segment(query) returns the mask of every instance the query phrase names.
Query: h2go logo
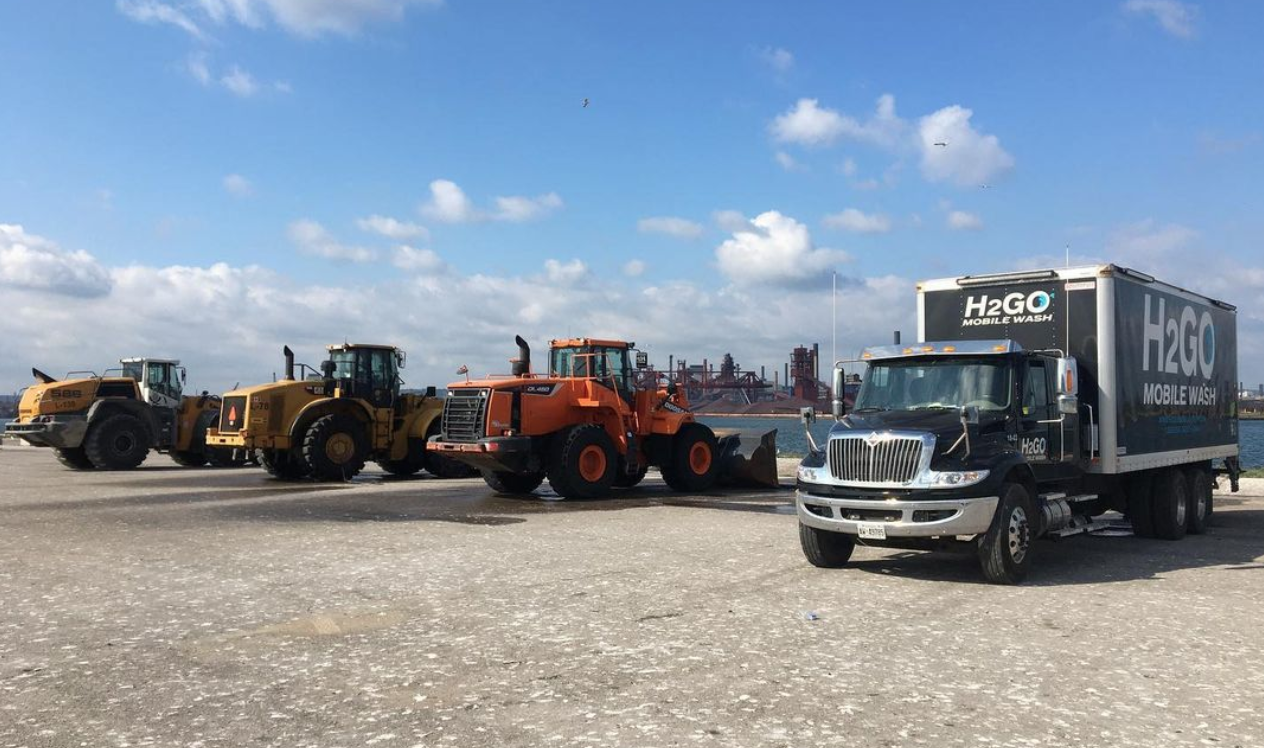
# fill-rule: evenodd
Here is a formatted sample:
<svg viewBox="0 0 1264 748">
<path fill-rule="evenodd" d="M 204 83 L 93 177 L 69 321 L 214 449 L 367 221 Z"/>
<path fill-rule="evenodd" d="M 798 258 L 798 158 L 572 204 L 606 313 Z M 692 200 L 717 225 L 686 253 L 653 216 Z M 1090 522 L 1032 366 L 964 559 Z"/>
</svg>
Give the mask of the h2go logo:
<svg viewBox="0 0 1264 748">
<path fill-rule="evenodd" d="M 1037 437 L 1033 438 L 1023 438 L 1020 442 L 1020 450 L 1024 457 L 1033 458 L 1042 458 L 1046 456 L 1048 452 L 1048 442 L 1046 438 L 1042 437 Z"/>
<path fill-rule="evenodd" d="M 1028 293 L 1014 292 L 1001 296 L 993 297 L 986 294 L 979 296 L 968 296 L 965 302 L 963 325 L 989 324 L 1005 324 L 1031 322 L 1046 322 L 1053 318 L 1051 313 L 1053 294 L 1042 289 Z"/>
<path fill-rule="evenodd" d="M 1169 311 L 1164 298 L 1159 297 L 1155 306 L 1149 293 L 1144 296 L 1144 320 L 1142 370 L 1151 371 L 1151 350 L 1155 352 L 1153 369 L 1161 373 L 1193 376 L 1197 373 L 1204 379 L 1211 379 L 1215 361 L 1215 329 L 1210 312 L 1204 309 L 1199 316 L 1192 306 L 1173 304 Z M 1152 317 L 1152 311 L 1158 312 Z"/>
</svg>

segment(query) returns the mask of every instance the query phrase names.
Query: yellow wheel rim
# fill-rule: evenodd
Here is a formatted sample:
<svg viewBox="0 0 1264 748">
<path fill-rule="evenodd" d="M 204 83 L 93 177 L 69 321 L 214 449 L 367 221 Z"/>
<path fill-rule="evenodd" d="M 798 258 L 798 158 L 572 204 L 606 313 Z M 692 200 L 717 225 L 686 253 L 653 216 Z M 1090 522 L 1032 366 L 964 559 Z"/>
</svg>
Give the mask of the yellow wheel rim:
<svg viewBox="0 0 1264 748">
<path fill-rule="evenodd" d="M 335 464 L 342 464 L 348 462 L 351 458 L 355 451 L 355 443 L 353 438 L 349 434 L 339 433 L 330 437 L 326 442 L 325 451 L 327 458 Z"/>
</svg>

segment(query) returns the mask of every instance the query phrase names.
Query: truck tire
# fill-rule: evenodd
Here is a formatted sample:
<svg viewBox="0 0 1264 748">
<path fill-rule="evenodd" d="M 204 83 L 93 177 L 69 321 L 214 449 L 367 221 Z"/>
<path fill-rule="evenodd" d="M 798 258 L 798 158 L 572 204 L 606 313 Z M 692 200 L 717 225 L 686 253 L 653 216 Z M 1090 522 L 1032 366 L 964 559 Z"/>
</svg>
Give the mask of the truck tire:
<svg viewBox="0 0 1264 748">
<path fill-rule="evenodd" d="M 601 426 L 594 424 L 582 424 L 568 428 L 555 437 L 551 446 L 547 470 L 547 475 L 551 488 L 561 496 L 568 499 L 589 499 L 607 496 L 613 484 L 617 467 L 617 455 L 612 441 Z"/>
<path fill-rule="evenodd" d="M 626 473 L 621 467 L 616 476 L 614 483 L 615 486 L 621 488 L 632 488 L 639 484 L 644 478 L 648 470 L 648 466 L 643 465 L 634 473 Z"/>
<path fill-rule="evenodd" d="M 1151 538 L 1155 537 L 1153 518 L 1154 486 L 1154 475 L 1152 471 L 1143 471 L 1129 478 L 1126 485 L 1127 499 L 1127 508 L 1126 513 L 1132 527 L 1134 535 L 1139 538 Z"/>
<path fill-rule="evenodd" d="M 302 455 L 312 475 L 319 480 L 331 481 L 350 480 L 364 468 L 368 448 L 363 425 L 353 417 L 340 414 L 329 414 L 316 419 L 309 427 L 302 441 Z"/>
<path fill-rule="evenodd" d="M 1152 506 L 1155 537 L 1167 540 L 1179 540 L 1185 536 L 1188 522 L 1190 499 L 1189 487 L 1182 471 L 1175 467 L 1162 470 L 1156 479 Z"/>
<path fill-rule="evenodd" d="M 425 442 L 420 439 L 408 439 L 407 452 L 404 457 L 396 460 L 386 459 L 377 459 L 377 464 L 385 471 L 393 475 L 401 477 L 411 476 L 425 468 L 426 463 Z"/>
<path fill-rule="evenodd" d="M 543 481 L 545 477 L 543 473 L 518 473 L 484 470 L 480 472 L 488 486 L 498 493 L 516 495 L 523 495 L 532 493 Z"/>
<path fill-rule="evenodd" d="M 258 451 L 260 463 L 268 474 L 279 480 L 286 481 L 297 481 L 309 475 L 309 469 L 304 460 L 292 450 L 268 449 L 263 449 Z"/>
<path fill-rule="evenodd" d="M 1032 498 L 1027 488 L 1018 483 L 1007 483 L 1002 486 L 997 511 L 988 530 L 979 540 L 978 553 L 983 573 L 987 581 L 994 584 L 1018 584 L 1025 578 L 1032 564 L 1034 537 L 1034 523 L 1039 521 Z"/>
<path fill-rule="evenodd" d="M 1187 514 L 1187 533 L 1192 534 L 1203 534 L 1206 530 L 1212 502 L 1212 480 L 1208 471 L 1201 468 L 1193 468 L 1186 471 L 1186 479 L 1189 490 L 1189 504 Z"/>
<path fill-rule="evenodd" d="M 78 470 L 90 470 L 94 468 L 93 464 L 88 458 L 83 447 L 76 448 L 58 448 L 54 449 L 56 457 L 61 464 L 69 469 Z"/>
<path fill-rule="evenodd" d="M 187 467 L 199 467 L 205 465 L 207 461 L 206 455 L 204 451 L 172 451 L 170 455 L 173 461 L 182 466 Z"/>
<path fill-rule="evenodd" d="M 673 490 L 681 492 L 703 491 L 712 487 L 715 483 L 719 467 L 719 456 L 717 450 L 717 440 L 709 427 L 696 422 L 683 425 L 672 439 L 670 450 L 670 462 L 662 467 L 662 474 L 665 481 Z"/>
<path fill-rule="evenodd" d="M 130 470 L 140 465 L 147 457 L 150 447 L 148 433 L 143 423 L 135 416 L 123 412 L 106 417 L 90 428 L 84 442 L 85 454 L 96 468 L 106 470 Z"/>
<path fill-rule="evenodd" d="M 799 522 L 799 536 L 802 552 L 809 563 L 820 568 L 842 568 L 847 564 L 855 548 L 856 540 L 850 535 L 823 530 Z"/>
</svg>

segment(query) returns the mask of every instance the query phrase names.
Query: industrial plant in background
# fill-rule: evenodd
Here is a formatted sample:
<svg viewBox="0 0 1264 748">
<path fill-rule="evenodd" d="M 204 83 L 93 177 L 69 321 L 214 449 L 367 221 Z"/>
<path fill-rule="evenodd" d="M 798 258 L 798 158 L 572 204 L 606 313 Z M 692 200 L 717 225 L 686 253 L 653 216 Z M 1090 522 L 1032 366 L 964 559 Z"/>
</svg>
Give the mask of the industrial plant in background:
<svg viewBox="0 0 1264 748">
<path fill-rule="evenodd" d="M 729 352 L 722 355 L 718 368 L 706 358 L 699 364 L 690 364 L 687 360 L 669 356 L 668 367 L 663 374 L 684 391 L 695 412 L 706 414 L 771 415 L 797 414 L 802 406 L 822 406 L 833 398 L 831 386 L 820 379 L 821 366 L 819 344 L 809 347 L 802 345 L 793 349 L 781 372 L 774 370 L 771 382 L 763 365 L 757 371 L 744 371 Z M 850 403 L 859 387 L 859 379 L 848 383 L 845 397 Z M 832 362 L 826 362 L 825 368 L 830 369 Z"/>
</svg>

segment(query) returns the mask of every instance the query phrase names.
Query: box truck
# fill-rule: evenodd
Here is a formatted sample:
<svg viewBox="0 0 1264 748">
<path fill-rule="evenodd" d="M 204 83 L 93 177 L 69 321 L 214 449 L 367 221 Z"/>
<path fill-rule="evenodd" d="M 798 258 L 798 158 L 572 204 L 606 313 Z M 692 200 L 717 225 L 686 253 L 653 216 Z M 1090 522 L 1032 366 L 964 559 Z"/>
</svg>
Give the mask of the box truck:
<svg viewBox="0 0 1264 748">
<path fill-rule="evenodd" d="M 1018 584 L 1031 568 L 1034 540 L 1042 536 L 1059 537 L 1102 527 L 1099 516 L 1112 509 L 1128 516 L 1135 536 L 1173 540 L 1203 531 L 1213 509 L 1212 489 L 1221 474 L 1238 490 L 1236 307 L 1120 266 L 1105 265 L 938 279 L 920 283 L 917 291 L 918 343 L 866 348 L 859 359 L 835 364 L 835 394 L 848 373 L 863 368 L 863 383 L 849 412 L 837 394 L 833 403 L 834 424 L 824 445 L 814 444 L 798 468 L 796 500 L 801 546 L 809 562 L 822 567 L 844 566 L 857 543 L 931 549 L 950 544 L 972 543 L 989 582 Z"/>
</svg>

